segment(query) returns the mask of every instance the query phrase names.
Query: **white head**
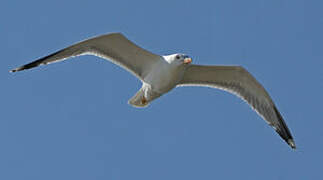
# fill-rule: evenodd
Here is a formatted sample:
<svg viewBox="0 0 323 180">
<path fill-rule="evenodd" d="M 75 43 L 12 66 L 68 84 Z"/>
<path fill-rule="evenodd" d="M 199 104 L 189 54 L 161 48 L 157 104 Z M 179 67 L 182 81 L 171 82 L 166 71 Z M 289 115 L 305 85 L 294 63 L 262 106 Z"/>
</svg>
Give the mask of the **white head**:
<svg viewBox="0 0 323 180">
<path fill-rule="evenodd" d="M 192 59 L 188 56 L 184 54 L 176 53 L 178 54 L 166 55 L 168 56 L 163 56 L 168 63 L 174 65 L 181 66 L 185 66 L 191 63 L 192 61 Z"/>
</svg>

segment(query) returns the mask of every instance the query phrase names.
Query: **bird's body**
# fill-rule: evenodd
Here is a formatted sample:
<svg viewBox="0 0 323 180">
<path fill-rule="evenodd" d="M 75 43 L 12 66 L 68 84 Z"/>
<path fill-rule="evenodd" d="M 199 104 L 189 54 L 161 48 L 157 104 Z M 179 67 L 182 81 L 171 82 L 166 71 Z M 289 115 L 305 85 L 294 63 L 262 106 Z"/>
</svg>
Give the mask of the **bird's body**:
<svg viewBox="0 0 323 180">
<path fill-rule="evenodd" d="M 143 84 L 141 88 L 136 95 L 141 92 L 143 97 L 137 101 L 128 100 L 130 104 L 136 107 L 143 107 L 147 106 L 150 102 L 164 94 L 175 88 L 182 79 L 186 68 L 183 66 L 179 66 L 177 62 L 172 61 L 175 57 L 175 56 L 180 54 L 174 54 L 176 55 L 161 56 L 161 61 L 157 62 L 152 66 L 150 71 L 142 80 Z M 185 55 L 180 55 L 183 56 Z"/>
<path fill-rule="evenodd" d="M 232 93 L 238 96 L 247 102 L 269 125 L 273 127 L 276 131 L 292 148 L 296 148 L 293 138 L 288 128 L 283 119 L 269 95 L 260 83 L 246 70 L 240 66 L 207 66 L 191 64 L 192 59 L 186 55 L 182 54 L 176 54 L 164 56 L 159 56 L 139 47 L 130 41 L 120 33 L 113 33 L 95 37 L 75 44 L 50 55 L 15 69 L 10 72 L 14 72 L 32 68 L 37 66 L 67 59 L 67 58 L 87 54 L 99 56 L 125 68 L 142 81 L 142 87 L 128 102 L 135 107 L 146 107 L 150 102 L 178 86 L 206 86 L 221 89 Z"/>
<path fill-rule="evenodd" d="M 151 70 L 151 72 L 145 77 L 143 81 L 151 86 L 152 90 L 158 93 L 162 94 L 167 92 L 176 86 L 176 84 L 179 80 L 180 78 L 178 75 L 180 72 L 177 67 L 170 64 L 165 61 L 165 57 L 162 57 L 162 61 L 157 63 L 156 64 Z"/>
<path fill-rule="evenodd" d="M 169 91 L 175 87 L 182 78 L 185 70 L 184 67 L 181 67 L 176 64 L 172 63 L 167 60 L 173 57 L 171 56 L 162 56 L 162 61 L 157 63 L 156 64 L 151 70 L 151 72 L 145 77 L 143 81 L 151 86 L 153 90 L 161 94 L 165 93 Z"/>
</svg>

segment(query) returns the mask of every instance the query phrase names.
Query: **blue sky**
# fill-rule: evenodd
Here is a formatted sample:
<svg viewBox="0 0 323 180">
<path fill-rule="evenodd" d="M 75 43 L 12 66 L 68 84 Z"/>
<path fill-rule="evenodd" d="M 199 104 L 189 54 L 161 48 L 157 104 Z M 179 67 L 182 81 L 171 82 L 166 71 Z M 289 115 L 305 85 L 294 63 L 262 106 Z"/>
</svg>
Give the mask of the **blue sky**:
<svg viewBox="0 0 323 180">
<path fill-rule="evenodd" d="M 288 0 L 273 0 L 177 1 L 120 1 L 14 1 L 4 0 L 0 5 L 1 43 L 0 80 L 1 84 L 0 119 L 0 179 L 12 180 L 31 179 L 35 180 L 52 179 L 111 179 L 115 180 L 138 179 L 143 180 L 158 179 L 260 179 L 264 180 L 281 179 L 322 179 L 323 151 L 322 111 L 323 65 L 323 24 L 322 1 Z M 140 82 L 128 72 L 108 62 L 92 56 L 84 56 L 68 61 L 13 74 L 7 71 L 84 39 L 109 32 L 121 32 L 137 44 L 157 54 L 185 53 L 192 57 L 196 64 L 235 64 L 244 66 L 262 83 L 269 92 L 292 132 L 298 148 L 295 152 L 254 112 L 243 101 L 228 93 L 213 89 L 192 87 L 178 88 L 153 102 L 147 109 L 136 109 L 127 104 L 128 99 L 141 87 Z"/>
</svg>

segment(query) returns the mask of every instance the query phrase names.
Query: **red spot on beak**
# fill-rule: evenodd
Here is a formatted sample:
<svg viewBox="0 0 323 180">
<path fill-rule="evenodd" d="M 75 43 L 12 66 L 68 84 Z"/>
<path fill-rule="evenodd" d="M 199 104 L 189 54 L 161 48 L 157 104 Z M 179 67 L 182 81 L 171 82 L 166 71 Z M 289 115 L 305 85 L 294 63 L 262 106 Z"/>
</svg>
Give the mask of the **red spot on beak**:
<svg viewBox="0 0 323 180">
<path fill-rule="evenodd" d="M 192 59 L 190 58 L 185 58 L 183 63 L 186 64 L 190 64 L 192 61 Z"/>
</svg>

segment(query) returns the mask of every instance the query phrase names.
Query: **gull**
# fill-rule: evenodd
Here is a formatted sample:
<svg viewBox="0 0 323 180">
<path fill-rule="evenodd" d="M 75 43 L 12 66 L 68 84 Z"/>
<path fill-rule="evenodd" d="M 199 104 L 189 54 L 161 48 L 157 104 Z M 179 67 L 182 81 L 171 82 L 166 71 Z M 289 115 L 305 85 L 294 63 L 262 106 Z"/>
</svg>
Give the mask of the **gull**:
<svg viewBox="0 0 323 180">
<path fill-rule="evenodd" d="M 12 70 L 10 72 L 20 71 L 68 59 L 68 58 L 83 55 L 94 55 L 109 60 L 113 63 L 123 67 L 137 77 L 142 82 L 142 86 L 139 91 L 127 102 L 135 107 L 146 107 L 152 101 L 176 87 L 183 86 L 202 86 L 220 89 L 236 95 L 245 101 L 272 127 L 291 148 L 296 149 L 296 145 L 290 132 L 280 113 L 268 93 L 260 83 L 244 68 L 240 66 L 226 66 L 200 65 L 192 64 L 192 58 L 184 54 L 179 53 L 170 55 L 162 56 L 154 54 L 136 45 L 120 33 L 109 33 L 82 41 L 25 65 Z"/>
</svg>

